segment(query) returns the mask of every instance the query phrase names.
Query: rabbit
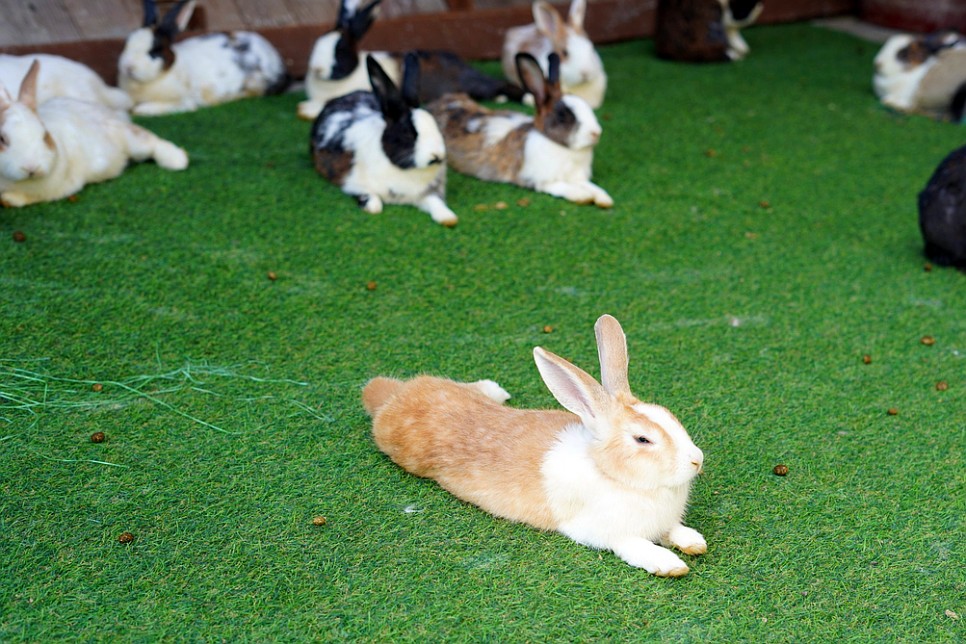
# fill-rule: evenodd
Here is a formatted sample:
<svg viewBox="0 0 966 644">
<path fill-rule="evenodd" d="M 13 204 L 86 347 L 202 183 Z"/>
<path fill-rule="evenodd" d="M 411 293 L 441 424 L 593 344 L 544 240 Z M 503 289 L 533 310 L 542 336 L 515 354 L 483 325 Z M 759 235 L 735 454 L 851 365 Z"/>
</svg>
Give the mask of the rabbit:
<svg viewBox="0 0 966 644">
<path fill-rule="evenodd" d="M 931 261 L 944 266 L 955 266 L 966 270 L 966 145 L 950 153 L 939 165 L 925 187 L 918 196 L 919 224 L 925 244 L 925 254 Z"/>
<path fill-rule="evenodd" d="M 602 61 L 583 27 L 586 10 L 586 0 L 572 0 L 566 22 L 555 8 L 544 0 L 538 0 L 532 4 L 533 24 L 510 28 L 506 31 L 502 51 L 502 65 L 505 77 L 520 85 L 521 80 L 516 67 L 516 54 L 528 53 L 538 59 L 545 74 L 549 72 L 549 54 L 554 51 L 561 59 L 560 72 L 561 86 L 564 93 L 579 96 L 595 110 L 603 104 L 607 86 L 607 78 Z"/>
<path fill-rule="evenodd" d="M 366 63 L 373 91 L 358 90 L 328 102 L 312 125 L 310 150 L 317 172 L 355 198 L 366 212 L 377 214 L 383 210 L 383 203 L 412 204 L 429 213 L 433 220 L 445 226 L 455 226 L 458 218 L 445 204 L 446 154 L 443 138 L 431 115 L 419 107 L 418 96 L 419 72 L 418 56 L 410 53 L 405 61 L 402 86 L 398 89 L 373 56 L 367 56 Z"/>
<path fill-rule="evenodd" d="M 874 60 L 873 88 L 877 96 L 884 105 L 900 111 L 922 113 L 938 118 L 950 117 L 957 121 L 963 118 L 963 96 L 966 86 L 966 38 L 954 31 L 943 31 L 919 37 L 906 34 L 897 34 L 890 37 L 878 52 Z"/>
<path fill-rule="evenodd" d="M 395 84 L 401 81 L 404 54 L 381 51 L 369 52 L 359 50 L 358 43 L 374 22 L 374 11 L 382 0 L 373 0 L 362 8 L 348 5 L 347 0 L 342 0 L 335 28 L 317 39 L 310 56 L 305 84 L 307 100 L 298 103 L 297 112 L 299 117 L 308 120 L 314 119 L 328 101 L 353 91 L 371 89 L 366 67 L 361 64 L 366 56 L 373 56 Z M 415 50 L 420 59 L 421 73 L 420 102 L 427 102 L 449 92 L 464 91 L 479 100 L 514 101 L 523 102 L 526 96 L 521 89 L 511 83 L 488 76 L 472 67 L 452 52 Z"/>
<path fill-rule="evenodd" d="M 146 129 L 131 123 L 127 115 L 98 104 L 65 97 L 55 97 L 38 106 L 36 98 L 40 61 L 35 60 L 20 85 L 19 96 L 15 102 L 5 87 L 0 86 L 0 201 L 6 206 L 17 207 L 39 202 L 57 200 L 74 194 L 88 183 L 98 182 L 120 176 L 130 160 L 140 161 L 152 158 L 163 168 L 180 171 L 188 166 L 188 157 L 184 150 L 158 137 Z"/>
<path fill-rule="evenodd" d="M 536 105 L 535 118 L 513 111 L 496 111 L 480 106 L 465 95 L 447 95 L 429 104 L 427 108 L 437 120 L 446 144 L 449 165 L 457 171 L 488 181 L 507 182 L 579 203 L 592 203 L 603 208 L 613 207 L 613 201 L 606 191 L 591 182 L 593 152 L 602 131 L 594 113 L 585 101 L 574 95 L 562 95 L 559 80 L 560 58 L 553 52 L 549 58 L 549 77 L 545 78 L 537 60 L 528 53 L 517 54 L 518 72 L 526 90 L 533 95 Z"/>
<path fill-rule="evenodd" d="M 129 35 L 119 59 L 118 70 L 119 85 L 134 101 L 133 113 L 139 115 L 154 115 L 185 112 L 246 97 L 280 93 L 288 85 L 289 77 L 283 60 L 275 48 L 260 34 L 244 31 L 206 34 L 173 43 L 175 36 L 186 28 L 196 4 L 196 0 L 182 0 L 166 13 L 159 24 L 154 0 L 144 0 L 144 25 Z"/>
<path fill-rule="evenodd" d="M 56 96 L 62 96 L 99 103 L 111 109 L 126 112 L 130 110 L 132 103 L 130 98 L 122 89 L 108 86 L 97 73 L 83 64 L 61 56 L 48 54 L 32 54 L 21 56 L 0 54 L 0 82 L 12 93 L 16 93 L 33 60 L 41 61 L 42 72 L 37 85 L 37 103 L 41 104 Z"/>
<path fill-rule="evenodd" d="M 748 55 L 750 49 L 739 30 L 755 22 L 763 9 L 762 0 L 659 0 L 656 19 L 655 40 L 655 52 L 659 57 L 671 60 L 690 62 L 717 62 L 741 60 Z"/>
<path fill-rule="evenodd" d="M 372 433 L 378 448 L 403 469 L 417 476 L 431 478 L 453 495 L 494 515 L 543 530 L 557 531 L 583 545 L 609 550 L 629 564 L 660 576 L 682 576 L 690 570 L 685 562 L 660 543 L 693 555 L 705 553 L 708 545 L 701 533 L 682 524 L 692 480 L 703 470 L 703 454 L 671 412 L 662 406 L 642 402 L 629 391 L 627 349 L 625 334 L 615 317 L 602 315 L 595 326 L 603 384 L 569 362 L 538 346 L 532 352 L 543 382 L 566 411 L 516 409 L 503 405 L 510 395 L 492 380 L 464 383 L 422 375 L 407 381 L 376 376 L 362 391 L 363 406 L 372 419 Z"/>
</svg>

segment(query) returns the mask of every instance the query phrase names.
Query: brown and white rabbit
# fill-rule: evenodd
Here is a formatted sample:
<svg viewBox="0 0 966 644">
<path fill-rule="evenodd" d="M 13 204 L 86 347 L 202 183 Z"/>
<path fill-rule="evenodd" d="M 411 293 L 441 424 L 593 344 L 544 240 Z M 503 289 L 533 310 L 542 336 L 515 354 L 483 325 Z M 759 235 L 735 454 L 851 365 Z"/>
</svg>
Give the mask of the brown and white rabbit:
<svg viewBox="0 0 966 644">
<path fill-rule="evenodd" d="M 510 183 L 563 198 L 576 203 L 592 203 L 604 208 L 613 207 L 613 201 L 609 194 L 591 181 L 594 148 L 598 143 L 602 131 L 593 111 L 585 101 L 576 96 L 562 94 L 559 81 L 559 57 L 553 52 L 549 59 L 549 76 L 545 78 L 536 59 L 528 53 L 517 54 L 518 72 L 524 87 L 535 99 L 536 114 L 533 118 L 516 111 L 492 110 L 479 105 L 464 94 L 444 96 L 426 106 L 438 122 L 446 143 L 448 164 L 456 170 L 483 180 Z"/>
<path fill-rule="evenodd" d="M 310 149 L 317 171 L 328 180 L 340 186 L 343 192 L 356 198 L 360 206 L 371 214 L 381 213 L 384 203 L 415 205 L 426 212 L 438 223 L 448 226 L 457 224 L 457 217 L 445 204 L 446 169 L 444 141 L 432 116 L 418 106 L 419 64 L 416 54 L 409 54 L 405 63 L 402 87 L 398 89 L 372 56 L 366 58 L 373 91 L 359 90 L 328 102 L 312 125 Z"/>
<path fill-rule="evenodd" d="M 310 55 L 305 83 L 307 99 L 299 103 L 297 111 L 299 117 L 308 120 L 314 119 L 328 101 L 356 90 L 367 90 L 371 88 L 366 67 L 363 63 L 367 56 L 373 56 L 395 84 L 401 81 L 404 54 L 381 51 L 364 51 L 359 49 L 359 42 L 374 22 L 374 12 L 382 0 L 373 0 L 363 7 L 345 0 L 341 0 L 337 21 L 333 29 L 317 39 Z M 519 87 L 504 80 L 491 77 L 477 70 L 452 52 L 415 50 L 420 60 L 421 73 L 420 100 L 424 103 L 450 92 L 465 92 L 479 100 L 512 101 L 522 102 L 525 95 Z"/>
<path fill-rule="evenodd" d="M 566 360 L 537 346 L 533 355 L 543 381 L 567 412 L 554 410 L 520 410 L 502 405 L 510 396 L 492 380 L 464 383 L 424 375 L 407 381 L 378 377 L 366 384 L 361 399 L 373 422 L 373 436 L 380 450 L 413 475 L 432 478 L 452 494 L 495 515 L 541 529 L 557 531 L 582 544 L 611 551 L 631 565 L 660 576 L 682 576 L 689 571 L 688 565 L 664 545 L 692 555 L 706 553 L 707 543 L 699 532 L 682 524 L 692 480 L 702 471 L 703 455 L 676 418 L 664 407 L 639 401 L 629 389 L 626 338 L 617 319 L 604 314 L 595 325 L 603 384 Z"/>
<path fill-rule="evenodd" d="M 561 58 L 560 79 L 563 93 L 579 96 L 595 109 L 602 105 L 607 87 L 607 77 L 600 57 L 584 28 L 587 0 L 572 0 L 566 21 L 553 6 L 544 0 L 538 0 L 532 4 L 533 24 L 510 28 L 505 33 L 502 54 L 502 65 L 505 76 L 517 84 L 521 82 L 516 66 L 516 54 L 528 53 L 537 59 L 545 73 L 549 72 L 549 54 L 554 51 Z"/>
<path fill-rule="evenodd" d="M 963 101 L 966 84 L 966 38 L 954 31 L 943 31 L 923 36 L 914 36 L 907 34 L 897 34 L 889 38 L 874 58 L 873 86 L 876 94 L 884 105 L 901 111 L 922 113 L 938 118 L 951 118 L 959 122 L 963 116 Z"/>
<path fill-rule="evenodd" d="M 743 59 L 751 51 L 739 30 L 753 23 L 764 9 L 762 0 L 659 0 L 656 19 L 655 40 L 655 51 L 659 57 L 671 60 L 690 62 L 713 62 Z"/>
<path fill-rule="evenodd" d="M 12 94 L 16 93 L 33 60 L 39 60 L 41 64 L 41 72 L 38 80 L 36 97 L 38 105 L 55 96 L 62 96 L 99 103 L 113 109 L 126 112 L 131 108 L 132 102 L 128 95 L 121 89 L 109 86 L 95 71 L 83 64 L 61 56 L 48 54 L 32 54 L 21 56 L 0 54 L 0 84 L 4 85 Z"/>
<path fill-rule="evenodd" d="M 7 206 L 19 206 L 64 198 L 80 190 L 85 184 L 102 181 L 119 176 L 131 160 L 139 161 L 153 159 L 162 167 L 173 170 L 185 169 L 188 164 L 187 154 L 179 147 L 130 122 L 126 114 L 95 103 L 62 97 L 53 98 L 38 106 L 36 102 L 36 87 L 40 64 L 35 60 L 21 85 L 18 99 L 14 101 L 5 87 L 0 86 L 0 201 Z"/>
<path fill-rule="evenodd" d="M 254 32 L 243 31 L 205 34 L 174 43 L 175 36 L 186 28 L 196 4 L 196 0 L 183 0 L 170 9 L 159 23 L 154 0 L 144 0 L 144 25 L 129 35 L 118 63 L 119 86 L 130 95 L 135 104 L 133 112 L 139 115 L 154 115 L 189 111 L 242 98 L 282 92 L 287 85 L 289 79 L 282 57 L 265 38 Z"/>
</svg>

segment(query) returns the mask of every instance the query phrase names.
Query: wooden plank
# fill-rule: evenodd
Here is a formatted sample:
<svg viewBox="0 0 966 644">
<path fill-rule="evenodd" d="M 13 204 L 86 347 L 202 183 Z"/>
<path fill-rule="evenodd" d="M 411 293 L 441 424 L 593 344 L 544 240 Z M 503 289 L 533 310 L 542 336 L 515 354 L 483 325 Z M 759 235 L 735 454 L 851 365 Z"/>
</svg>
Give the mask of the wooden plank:
<svg viewBox="0 0 966 644">
<path fill-rule="evenodd" d="M 76 26 L 62 0 L 34 0 L 27 2 L 26 1 L 5 2 L 0 20 L 0 45 L 37 45 L 45 43 L 82 40 L 85 36 Z"/>
<path fill-rule="evenodd" d="M 239 8 L 234 0 L 203 0 L 203 6 L 199 6 L 196 13 L 202 9 L 204 13 L 204 22 L 203 29 L 207 31 L 223 31 L 246 30 L 254 27 L 245 21 Z"/>
<path fill-rule="evenodd" d="M 277 0 L 270 2 L 263 0 L 234 0 L 240 18 L 246 29 L 257 30 L 267 27 L 275 27 L 295 24 L 296 20 L 289 10 L 285 3 Z M 215 19 L 216 14 L 212 13 L 212 25 L 218 24 Z"/>
<path fill-rule="evenodd" d="M 126 38 L 130 32 L 141 26 L 143 16 L 141 5 L 129 0 L 64 0 L 65 7 L 76 24 L 82 39 Z"/>
<path fill-rule="evenodd" d="M 318 25 L 323 24 L 333 24 L 337 17 L 339 6 L 339 0 L 287 0 L 286 3 L 291 14 L 294 18 L 294 24 L 314 24 Z"/>
</svg>

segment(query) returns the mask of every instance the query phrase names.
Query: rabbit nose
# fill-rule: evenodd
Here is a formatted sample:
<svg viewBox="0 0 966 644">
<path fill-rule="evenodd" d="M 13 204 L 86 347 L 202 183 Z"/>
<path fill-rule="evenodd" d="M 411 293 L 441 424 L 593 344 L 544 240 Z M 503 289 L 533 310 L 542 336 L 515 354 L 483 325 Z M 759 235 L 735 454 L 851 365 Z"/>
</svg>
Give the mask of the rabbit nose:
<svg viewBox="0 0 966 644">
<path fill-rule="evenodd" d="M 41 173 L 41 166 L 35 164 L 28 165 L 22 166 L 22 169 L 28 178 L 33 178 Z"/>
<path fill-rule="evenodd" d="M 436 165 L 444 163 L 445 158 L 443 155 L 434 154 L 429 161 L 429 165 Z"/>
<path fill-rule="evenodd" d="M 695 467 L 697 475 L 701 473 L 703 469 L 703 452 L 699 449 L 695 448 L 695 451 L 690 454 L 690 463 Z"/>
</svg>

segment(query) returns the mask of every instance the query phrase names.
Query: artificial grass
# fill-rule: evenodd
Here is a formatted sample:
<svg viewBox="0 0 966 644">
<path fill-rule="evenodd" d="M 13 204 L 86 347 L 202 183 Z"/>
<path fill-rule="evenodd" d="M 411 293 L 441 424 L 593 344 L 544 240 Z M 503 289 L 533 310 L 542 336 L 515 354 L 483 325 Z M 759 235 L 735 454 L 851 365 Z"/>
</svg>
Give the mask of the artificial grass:
<svg viewBox="0 0 966 644">
<path fill-rule="evenodd" d="M 144 123 L 189 149 L 193 166 L 181 174 L 143 164 L 68 201 L 0 212 L 0 359 L 0 606 L 0 640 L 273 640 L 325 639 L 410 640 L 913 641 L 962 641 L 966 590 L 963 568 L 966 276 L 950 269 L 924 270 L 914 199 L 944 154 L 964 141 L 963 128 L 884 111 L 869 89 L 875 45 L 801 24 L 747 29 L 752 55 L 739 65 L 695 67 L 655 60 L 650 40 L 601 48 L 611 81 L 594 178 L 617 202 L 610 212 L 450 174 L 449 202 L 461 222 L 446 230 L 415 209 L 395 206 L 374 217 L 315 175 L 308 154 L 308 125 L 293 118 L 299 95 L 253 100 Z M 705 534 L 710 548 L 681 580 L 662 580 L 559 536 L 498 520 L 399 470 L 375 449 L 359 399 L 360 386 L 373 375 L 431 372 L 459 379 L 496 378 L 522 407 L 556 407 L 532 365 L 531 346 L 541 344 L 597 374 L 592 322 L 604 311 L 619 317 L 629 337 L 632 389 L 676 412 L 707 457 L 686 522 Z M 771 473 L 780 461 L 790 468 L 785 478 Z"/>
</svg>

